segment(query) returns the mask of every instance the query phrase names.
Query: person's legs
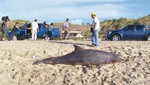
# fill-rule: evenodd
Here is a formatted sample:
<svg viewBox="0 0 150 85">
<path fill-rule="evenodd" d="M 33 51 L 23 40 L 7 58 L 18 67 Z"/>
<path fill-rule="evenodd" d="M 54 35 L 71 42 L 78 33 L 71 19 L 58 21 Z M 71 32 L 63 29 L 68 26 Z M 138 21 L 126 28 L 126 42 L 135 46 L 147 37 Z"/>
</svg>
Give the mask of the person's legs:
<svg viewBox="0 0 150 85">
<path fill-rule="evenodd" d="M 92 45 L 93 45 L 97 44 L 95 42 L 95 38 L 96 32 L 94 32 L 96 31 L 92 32 Z"/>
<path fill-rule="evenodd" d="M 14 31 L 12 31 L 12 35 L 11 39 L 13 40 L 17 39 L 17 33 Z"/>
<path fill-rule="evenodd" d="M 95 37 L 94 35 L 95 39 L 95 45 L 98 46 L 99 44 L 99 35 L 97 29 L 95 32 Z"/>
<path fill-rule="evenodd" d="M 68 29 L 66 29 L 66 34 L 65 39 L 68 39 L 70 33 Z"/>
<path fill-rule="evenodd" d="M 28 28 L 26 32 L 27 36 L 31 35 L 30 34 L 30 30 Z"/>
<path fill-rule="evenodd" d="M 50 40 L 53 40 L 52 35 L 52 30 L 51 32 L 50 30 L 49 35 Z"/>
<path fill-rule="evenodd" d="M 92 32 L 92 45 L 97 46 L 99 45 L 99 39 L 98 35 L 99 37 L 98 32 L 100 31 L 95 30 L 97 31 Z"/>
<path fill-rule="evenodd" d="M 34 37 L 35 33 L 33 29 L 32 32 L 32 40 L 36 39 Z"/>
<path fill-rule="evenodd" d="M 4 31 L 5 34 L 7 39 L 10 41 L 11 40 L 9 36 L 7 31 Z"/>
<path fill-rule="evenodd" d="M 4 33 L 3 29 L 1 32 L 0 41 L 4 40 L 3 39 Z"/>
<path fill-rule="evenodd" d="M 35 37 L 35 40 L 37 40 L 37 30 L 35 30 L 35 35 L 34 33 Z"/>
<path fill-rule="evenodd" d="M 64 40 L 66 36 L 66 31 L 64 29 L 64 38 L 63 36 Z"/>
</svg>

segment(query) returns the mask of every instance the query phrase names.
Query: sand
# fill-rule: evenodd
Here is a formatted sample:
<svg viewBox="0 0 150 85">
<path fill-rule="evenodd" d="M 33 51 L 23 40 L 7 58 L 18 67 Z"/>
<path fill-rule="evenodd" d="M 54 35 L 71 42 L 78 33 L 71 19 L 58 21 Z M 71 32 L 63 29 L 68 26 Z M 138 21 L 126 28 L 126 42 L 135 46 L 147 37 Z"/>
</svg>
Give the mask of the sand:
<svg viewBox="0 0 150 85">
<path fill-rule="evenodd" d="M 150 42 L 142 41 L 123 41 L 117 42 L 105 41 L 101 41 L 99 47 L 89 47 L 90 41 L 77 41 L 70 40 L 66 41 L 1 41 L 0 44 L 0 85 L 149 85 L 150 83 Z M 86 49 L 94 49 L 106 51 L 115 53 L 118 57 L 122 59 L 122 61 L 118 63 L 112 64 L 108 64 L 102 65 L 98 67 L 89 68 L 85 66 L 77 65 L 74 66 L 70 65 L 58 64 L 54 65 L 48 64 L 32 65 L 36 58 L 38 59 L 42 59 L 50 57 L 55 57 L 64 55 L 73 51 L 74 49 L 73 45 L 71 44 L 80 44 L 79 46 Z"/>
</svg>

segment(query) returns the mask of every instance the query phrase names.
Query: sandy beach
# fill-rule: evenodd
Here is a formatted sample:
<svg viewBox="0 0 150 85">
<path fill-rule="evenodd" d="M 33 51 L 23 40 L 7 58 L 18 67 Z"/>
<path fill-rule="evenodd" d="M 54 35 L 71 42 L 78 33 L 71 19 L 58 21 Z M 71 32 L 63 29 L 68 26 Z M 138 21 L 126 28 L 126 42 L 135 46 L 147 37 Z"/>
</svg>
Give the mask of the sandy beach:
<svg viewBox="0 0 150 85">
<path fill-rule="evenodd" d="M 0 85 L 149 85 L 150 83 L 150 42 L 146 41 L 122 41 L 116 42 L 106 41 L 102 41 L 100 42 L 100 46 L 96 47 L 91 47 L 87 46 L 92 43 L 89 41 L 79 41 L 70 40 L 66 41 L 1 41 L 0 44 Z M 71 65 L 58 64 L 54 65 L 48 64 L 32 65 L 35 60 L 34 58 L 41 60 L 50 57 L 56 57 L 64 55 L 69 53 L 73 51 L 74 49 L 73 44 L 79 44 L 79 46 L 85 49 L 93 49 L 105 51 L 115 53 L 118 57 L 122 59 L 122 61 L 117 63 L 111 64 L 106 64 L 99 67 L 87 68 L 89 67 L 78 65 L 73 66 Z"/>
</svg>

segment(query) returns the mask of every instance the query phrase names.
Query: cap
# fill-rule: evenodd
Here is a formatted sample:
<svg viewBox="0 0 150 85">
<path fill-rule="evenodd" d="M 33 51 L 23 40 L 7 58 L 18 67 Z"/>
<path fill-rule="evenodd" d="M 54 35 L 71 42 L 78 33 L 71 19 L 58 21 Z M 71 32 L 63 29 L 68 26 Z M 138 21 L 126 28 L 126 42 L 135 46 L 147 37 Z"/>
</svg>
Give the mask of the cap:
<svg viewBox="0 0 150 85">
<path fill-rule="evenodd" d="M 97 14 L 94 12 L 91 13 L 92 17 L 93 16 Z"/>
</svg>

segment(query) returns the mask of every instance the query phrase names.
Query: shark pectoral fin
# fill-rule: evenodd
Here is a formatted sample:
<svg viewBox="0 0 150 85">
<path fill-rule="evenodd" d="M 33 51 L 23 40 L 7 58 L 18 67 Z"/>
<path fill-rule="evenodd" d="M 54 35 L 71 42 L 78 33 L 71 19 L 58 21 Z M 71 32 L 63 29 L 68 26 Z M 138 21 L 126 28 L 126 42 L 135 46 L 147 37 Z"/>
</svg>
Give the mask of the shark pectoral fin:
<svg viewBox="0 0 150 85">
<path fill-rule="evenodd" d="M 33 62 L 33 65 L 38 65 L 42 62 L 38 60 L 37 60 Z"/>
</svg>

